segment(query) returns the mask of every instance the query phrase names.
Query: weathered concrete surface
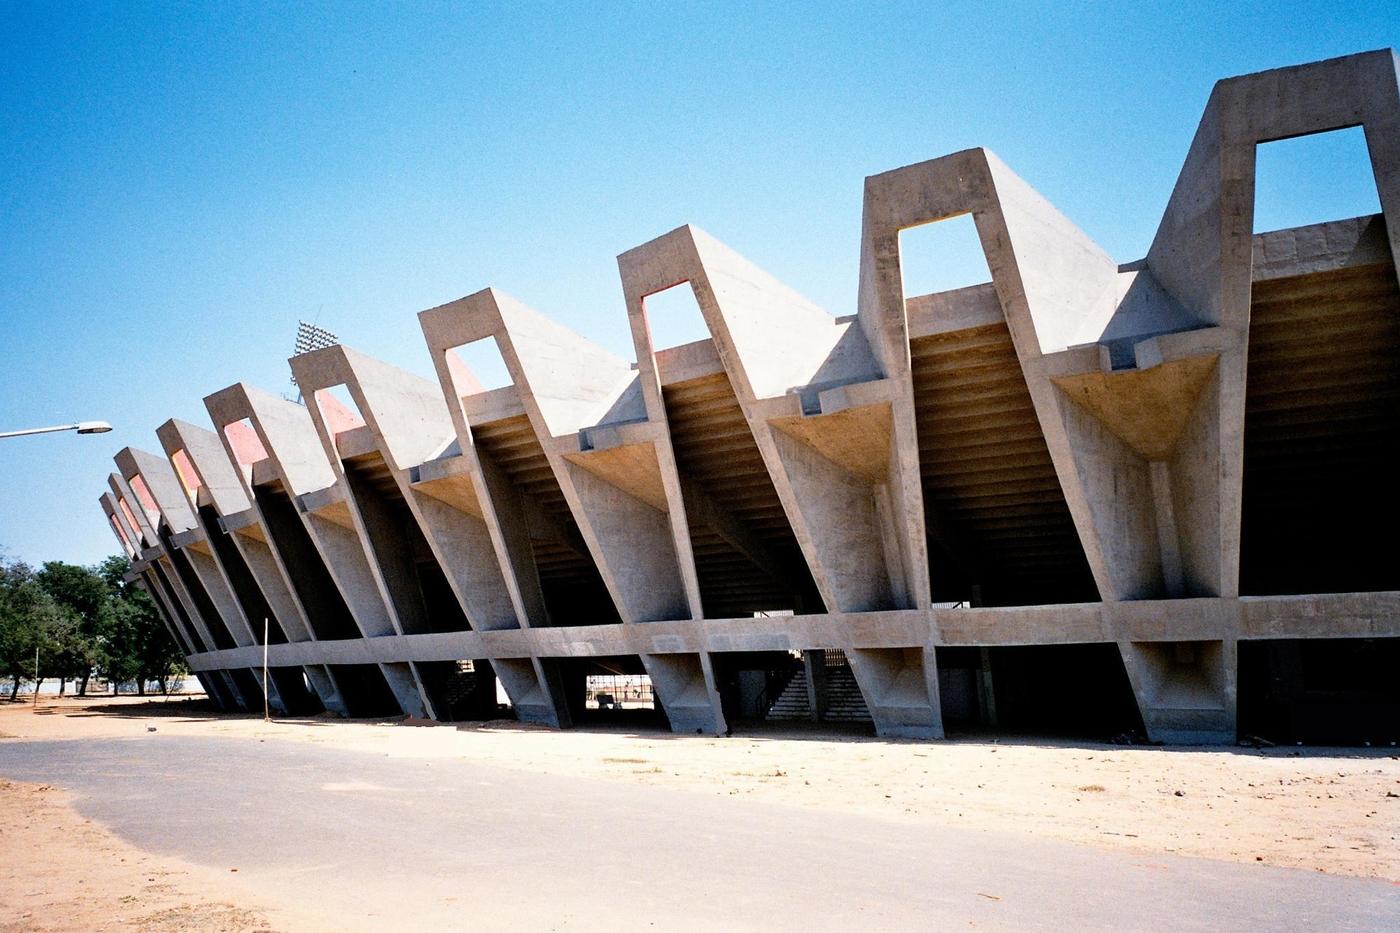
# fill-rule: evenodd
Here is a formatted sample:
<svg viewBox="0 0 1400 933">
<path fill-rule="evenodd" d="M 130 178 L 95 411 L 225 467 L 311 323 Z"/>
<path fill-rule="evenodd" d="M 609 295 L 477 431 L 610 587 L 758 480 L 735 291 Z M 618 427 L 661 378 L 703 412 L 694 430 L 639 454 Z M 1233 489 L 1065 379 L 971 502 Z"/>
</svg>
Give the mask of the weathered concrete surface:
<svg viewBox="0 0 1400 933">
<path fill-rule="evenodd" d="M 866 178 L 855 315 L 833 316 L 694 226 L 681 226 L 618 257 L 636 364 L 630 364 L 491 287 L 419 315 L 438 385 L 339 346 L 292 359 L 307 408 L 238 383 L 205 399 L 216 434 L 171 421 L 158 432 L 167 460 L 125 450 L 102 508 L 195 668 L 237 703 L 238 687 L 223 672 L 257 667 L 259 615 L 274 616 L 283 636 L 269 650 L 280 668 L 302 667 L 328 709 L 346 709 L 335 669 L 354 664 L 379 671 L 403 712 L 436 714 L 422 665 L 442 661 L 489 660 L 522 719 L 564 727 L 582 662 L 646 670 L 676 731 L 728 729 L 716 655 L 766 652 L 785 671 L 795 651 L 842 649 L 878 733 L 927 737 L 942 735 L 940 648 L 1115 645 L 1148 736 L 1168 742 L 1230 741 L 1236 734 L 1240 643 L 1261 639 L 1400 638 L 1400 570 L 1379 561 L 1336 594 L 1241 586 L 1247 385 L 1266 396 L 1283 501 L 1304 472 L 1316 486 L 1365 445 L 1318 445 L 1318 411 L 1343 405 L 1327 439 L 1400 435 L 1391 380 L 1338 377 L 1347 366 L 1393 370 L 1396 242 L 1400 242 L 1400 97 L 1395 54 L 1386 50 L 1223 80 L 1214 88 L 1148 256 L 1125 264 L 1110 256 L 991 152 L 974 148 Z M 1359 125 L 1365 130 L 1383 214 L 1258 234 L 1253 230 L 1254 148 L 1265 141 Z M 965 215 L 972 217 L 992 281 L 933 295 L 906 295 L 900 231 Z M 1255 298 L 1275 322 L 1254 349 L 1268 351 L 1288 322 L 1336 334 L 1337 353 L 1281 375 L 1249 368 Z M 711 337 L 678 348 L 654 347 L 646 303 L 676 286 L 690 290 Z M 486 339 L 499 349 L 512 384 L 486 392 L 453 350 Z M 1370 490 L 1383 517 L 1400 509 L 1393 483 Z"/>
</svg>

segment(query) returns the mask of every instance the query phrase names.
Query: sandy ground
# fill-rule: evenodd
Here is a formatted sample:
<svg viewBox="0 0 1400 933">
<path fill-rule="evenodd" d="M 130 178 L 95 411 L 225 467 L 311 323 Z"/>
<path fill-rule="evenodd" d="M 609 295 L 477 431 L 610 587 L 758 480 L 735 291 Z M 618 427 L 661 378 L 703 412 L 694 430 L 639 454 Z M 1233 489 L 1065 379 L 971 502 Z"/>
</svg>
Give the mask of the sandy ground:
<svg viewBox="0 0 1400 933">
<path fill-rule="evenodd" d="M 753 737 L 712 738 L 604 731 L 553 732 L 504 722 L 458 726 L 336 721 L 323 718 L 266 723 L 257 718 L 212 715 L 202 702 L 41 698 L 39 709 L 0 702 L 0 741 L 146 736 L 150 727 L 167 734 L 315 743 L 391 756 L 461 758 L 507 768 L 648 784 L 903 820 L 1014 832 L 1100 846 L 1286 866 L 1400 882 L 1400 753 L 1395 749 L 1185 749 L 998 741 L 910 742 L 788 731 Z M 0 833 L 7 855 L 0 877 L 0 929 L 243 929 L 306 924 L 251 903 L 235 882 L 197 866 L 148 857 L 73 813 L 58 790 L 0 783 Z M 14 858 L 16 852 L 43 853 L 42 862 Z M 42 920 L 66 904 L 65 922 Z"/>
<path fill-rule="evenodd" d="M 238 931 L 271 929 L 264 912 L 246 906 L 241 892 L 227 892 L 203 869 L 143 853 L 72 811 L 66 792 L 49 786 L 0 780 L 0 835 L 6 856 L 0 863 L 0 931 L 137 930 L 150 931 Z"/>
</svg>

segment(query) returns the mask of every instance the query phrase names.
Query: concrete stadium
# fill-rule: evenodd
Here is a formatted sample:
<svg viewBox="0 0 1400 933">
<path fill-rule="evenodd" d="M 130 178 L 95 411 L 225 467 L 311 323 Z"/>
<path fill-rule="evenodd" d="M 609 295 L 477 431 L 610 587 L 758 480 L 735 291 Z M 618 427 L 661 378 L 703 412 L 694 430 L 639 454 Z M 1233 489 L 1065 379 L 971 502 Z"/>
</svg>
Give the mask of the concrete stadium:
<svg viewBox="0 0 1400 933">
<path fill-rule="evenodd" d="M 1167 743 L 1224 743 L 1259 734 L 1277 741 L 1386 742 L 1400 735 L 1400 560 L 1385 538 L 1400 522 L 1400 488 L 1394 473 L 1400 427 L 1400 96 L 1395 53 L 1385 50 L 1221 80 L 1214 88 L 1147 257 L 1124 263 L 1108 255 L 988 150 L 970 149 L 866 178 L 856 313 L 833 316 L 702 231 L 686 225 L 621 254 L 618 264 L 637 362 L 619 358 L 492 287 L 418 315 L 438 376 L 430 382 L 338 345 L 290 359 L 305 406 L 240 382 L 204 399 L 213 430 L 172 419 L 156 430 L 160 453 L 122 449 L 101 506 L 209 696 L 226 709 L 261 709 L 264 688 L 279 713 L 467 719 L 499 716 L 497 683 L 519 720 L 562 727 L 612 719 L 720 735 L 773 720 L 866 724 L 881 736 L 939 739 L 948 731 L 1130 735 Z M 1262 142 L 1362 126 L 1383 213 L 1291 229 L 1254 231 L 1255 149 Z M 900 231 L 971 214 L 992 281 L 939 294 L 905 294 Z M 711 338 L 675 347 L 653 347 L 647 301 L 670 288 L 690 289 Z M 454 352 L 478 341 L 494 341 L 512 384 L 484 390 Z M 646 710 L 610 693 L 609 682 L 644 695 Z"/>
</svg>

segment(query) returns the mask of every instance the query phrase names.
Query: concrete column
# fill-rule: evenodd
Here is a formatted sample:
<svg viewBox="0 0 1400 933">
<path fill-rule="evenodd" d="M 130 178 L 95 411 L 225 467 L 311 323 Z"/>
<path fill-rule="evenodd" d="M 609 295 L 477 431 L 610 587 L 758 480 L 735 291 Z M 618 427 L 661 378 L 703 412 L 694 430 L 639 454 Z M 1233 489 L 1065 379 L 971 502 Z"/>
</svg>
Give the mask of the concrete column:
<svg viewBox="0 0 1400 933">
<path fill-rule="evenodd" d="M 818 722 L 824 718 L 825 710 L 826 667 L 824 652 L 820 649 L 810 649 L 803 652 L 803 662 L 807 683 L 808 702 L 811 721 Z"/>
<path fill-rule="evenodd" d="M 1237 653 L 1235 639 L 1198 641 L 1120 641 L 1119 645 L 1127 672 L 1137 698 L 1149 740 L 1170 744 L 1232 744 L 1236 738 Z"/>
<path fill-rule="evenodd" d="M 903 648 L 847 649 L 846 654 L 875 725 L 877 736 L 886 737 L 940 739 L 944 737 L 935 653 L 935 648 Z"/>
</svg>

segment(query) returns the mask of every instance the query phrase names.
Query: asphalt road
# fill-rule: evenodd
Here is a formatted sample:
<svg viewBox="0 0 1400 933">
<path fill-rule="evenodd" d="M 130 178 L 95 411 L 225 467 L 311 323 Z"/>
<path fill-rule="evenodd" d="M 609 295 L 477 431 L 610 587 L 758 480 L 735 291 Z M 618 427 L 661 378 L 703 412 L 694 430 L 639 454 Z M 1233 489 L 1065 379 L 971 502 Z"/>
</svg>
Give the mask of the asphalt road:
<svg viewBox="0 0 1400 933">
<path fill-rule="evenodd" d="M 145 738 L 64 742 L 0 742 L 0 776 L 56 784 L 77 792 L 77 809 L 141 848 L 222 869 L 238 868 L 238 882 L 273 903 L 297 904 L 348 928 L 594 929 L 917 929 L 984 928 L 1189 930 L 1198 929 L 1394 929 L 1400 926 L 1400 886 L 1297 870 L 1168 856 L 1146 856 L 1013 835 L 931 826 L 610 781 L 564 778 L 441 759 L 404 759 L 298 743 L 150 735 Z"/>
</svg>

